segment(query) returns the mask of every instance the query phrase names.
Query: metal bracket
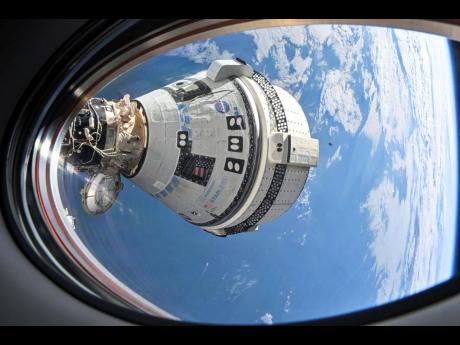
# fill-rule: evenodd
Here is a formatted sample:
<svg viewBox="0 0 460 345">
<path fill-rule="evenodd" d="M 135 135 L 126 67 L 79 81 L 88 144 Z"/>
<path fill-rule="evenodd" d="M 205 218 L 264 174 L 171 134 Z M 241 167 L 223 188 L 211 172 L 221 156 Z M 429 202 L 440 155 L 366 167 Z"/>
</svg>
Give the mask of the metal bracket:
<svg viewBox="0 0 460 345">
<path fill-rule="evenodd" d="M 273 132 L 269 137 L 268 154 L 268 158 L 271 163 L 278 164 L 283 164 L 301 166 L 316 167 L 318 163 L 319 153 L 319 140 L 299 135 L 280 132 Z"/>
</svg>

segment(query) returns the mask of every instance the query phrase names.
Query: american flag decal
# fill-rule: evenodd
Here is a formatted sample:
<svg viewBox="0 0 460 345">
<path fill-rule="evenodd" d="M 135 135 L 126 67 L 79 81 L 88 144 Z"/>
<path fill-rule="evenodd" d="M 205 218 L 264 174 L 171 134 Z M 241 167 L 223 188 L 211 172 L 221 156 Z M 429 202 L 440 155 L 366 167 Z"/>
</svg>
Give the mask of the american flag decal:
<svg viewBox="0 0 460 345">
<path fill-rule="evenodd" d="M 190 181 L 201 185 L 206 186 L 209 179 L 212 173 L 215 161 L 214 157 L 203 156 L 194 154 L 189 151 L 190 147 L 181 148 L 181 153 L 179 157 L 179 161 L 175 171 L 175 175 L 183 178 Z"/>
</svg>

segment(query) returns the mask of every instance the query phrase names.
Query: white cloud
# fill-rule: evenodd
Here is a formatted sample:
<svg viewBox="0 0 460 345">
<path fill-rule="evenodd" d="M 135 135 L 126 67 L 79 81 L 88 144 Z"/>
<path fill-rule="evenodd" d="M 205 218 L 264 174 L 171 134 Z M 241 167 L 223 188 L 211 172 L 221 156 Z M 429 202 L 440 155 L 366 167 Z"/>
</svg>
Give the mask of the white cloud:
<svg viewBox="0 0 460 345">
<path fill-rule="evenodd" d="M 302 236 L 299 244 L 303 247 L 306 241 L 307 236 L 308 235 L 304 233 Z"/>
<path fill-rule="evenodd" d="M 366 135 L 370 139 L 372 144 L 371 151 L 371 157 L 372 157 L 376 149 L 381 137 L 382 131 L 382 127 L 380 119 L 380 114 L 377 109 L 378 107 L 379 101 L 378 97 L 371 97 L 369 110 L 367 119 L 362 129 L 362 133 Z"/>
<path fill-rule="evenodd" d="M 291 229 L 291 230 L 288 231 L 288 230 L 283 231 L 282 233 L 277 236 L 277 240 L 281 240 L 286 238 L 292 235 L 295 231 L 295 229 Z"/>
<path fill-rule="evenodd" d="M 453 134 L 450 128 L 455 115 L 452 104 L 451 81 L 445 80 L 451 78 L 449 55 L 446 41 L 442 38 L 410 32 L 396 31 L 394 41 L 390 31 L 371 29 L 372 37 L 373 81 L 367 84 L 378 86 L 374 93 L 369 92 L 371 103 L 379 104 L 380 108 L 372 107 L 362 132 L 372 141 L 374 150 L 379 141 L 383 140 L 386 154 L 391 160 L 391 172 L 400 171 L 404 173 L 406 184 L 405 189 L 398 189 L 398 185 L 392 174 L 386 174 L 377 186 L 370 191 L 361 209 L 368 213 L 373 238 L 370 244 L 370 251 L 375 260 L 375 269 L 378 279 L 377 302 L 383 303 L 424 289 L 448 278 L 451 270 L 442 267 L 453 264 L 441 265 L 452 260 L 452 245 L 445 250 L 444 244 L 451 241 L 454 227 L 451 223 L 455 210 L 446 208 L 455 200 L 449 180 L 449 172 L 455 169 L 449 157 L 453 157 Z M 400 147 L 404 148 L 404 158 L 399 151 Z"/>
<path fill-rule="evenodd" d="M 364 46 L 364 37 L 363 33 L 364 29 L 362 26 L 334 25 L 326 42 L 331 46 L 340 62 L 341 69 L 348 72 L 353 71 L 357 65 L 362 63 L 363 59 L 362 51 Z"/>
<path fill-rule="evenodd" d="M 372 74 L 368 71 L 368 69 L 364 67 L 361 72 L 363 80 L 364 94 L 366 100 L 370 100 L 368 99 L 373 96 L 377 90 L 375 84 Z"/>
<path fill-rule="evenodd" d="M 272 54 L 273 59 L 278 76 L 272 80 L 272 83 L 278 86 L 291 91 L 296 90 L 297 97 L 300 99 L 302 90 L 299 87 L 306 84 L 309 78 L 310 72 L 309 68 L 310 68 L 312 61 L 311 57 L 302 58 L 299 48 L 295 50 L 295 54 L 293 59 L 289 60 L 285 50 L 285 43 L 278 45 Z"/>
<path fill-rule="evenodd" d="M 234 58 L 234 55 L 226 50 L 222 51 L 221 50 L 214 41 L 207 39 L 209 40 L 188 44 L 183 46 L 166 53 L 166 55 L 174 56 L 178 56 L 185 57 L 196 63 L 210 63 L 217 59 L 230 59 Z"/>
<path fill-rule="evenodd" d="M 203 274 L 207 272 L 209 266 L 209 262 L 206 262 L 203 270 L 202 273 Z"/>
<path fill-rule="evenodd" d="M 370 220 L 369 227 L 375 237 L 370 245 L 370 250 L 376 261 L 374 268 L 377 274 L 379 287 L 377 301 L 381 303 L 398 297 L 400 292 L 400 286 L 403 280 L 403 266 L 400 265 L 401 259 L 404 258 L 405 244 L 411 222 L 410 218 L 408 217 L 407 206 L 399 201 L 399 192 L 395 187 L 392 181 L 385 177 L 383 181 L 369 193 L 367 200 L 362 206 L 363 210 L 367 210 Z"/>
<path fill-rule="evenodd" d="M 370 53 L 370 58 L 372 62 L 372 73 L 366 70 L 361 71 L 367 87 L 366 92 L 370 100 L 370 109 L 367 120 L 362 131 L 372 142 L 372 152 L 374 152 L 383 134 L 385 149 L 389 150 L 391 144 L 402 145 L 410 127 L 413 110 L 424 112 L 422 107 L 430 105 L 421 93 L 419 82 L 413 83 L 405 79 L 406 75 L 398 57 L 398 48 L 394 43 L 390 29 L 378 28 L 368 28 L 371 38 Z M 415 61 L 407 62 L 403 65 L 424 65 Z M 371 81 L 369 75 L 374 75 Z M 404 56 L 404 50 L 400 51 Z M 414 102 L 416 96 L 418 101 Z M 419 57 L 424 58 L 419 53 Z"/>
<path fill-rule="evenodd" d="M 291 289 L 287 295 L 283 310 L 285 313 L 289 313 L 291 304 L 291 299 L 292 291 Z"/>
<path fill-rule="evenodd" d="M 271 313 L 265 313 L 260 319 L 262 322 L 268 325 L 272 325 L 273 323 L 273 317 Z"/>
<path fill-rule="evenodd" d="M 322 90 L 319 110 L 320 120 L 326 112 L 332 116 L 336 122 L 340 123 L 346 131 L 353 135 L 357 132 L 362 120 L 362 115 L 358 104 L 355 98 L 354 92 L 351 86 L 352 79 L 348 73 L 338 69 L 334 69 L 327 72 Z"/>
<path fill-rule="evenodd" d="M 268 29 L 264 29 L 250 30 L 243 33 L 252 36 L 257 47 L 255 52 L 256 62 L 260 62 L 264 59 L 270 56 L 270 52 L 275 48 L 279 48 L 285 44 L 287 39 L 288 40 L 295 45 L 300 46 L 304 45 L 306 41 L 306 26 L 287 26 L 283 27 L 279 27 Z"/>
<path fill-rule="evenodd" d="M 311 41 L 312 40 L 318 42 L 318 44 L 323 44 L 327 41 L 331 34 L 333 29 L 331 25 L 313 25 L 308 27 L 308 35 Z M 310 44 L 314 42 L 309 41 Z"/>
<path fill-rule="evenodd" d="M 328 132 L 329 130 L 329 136 L 332 137 L 338 133 L 339 132 L 339 128 L 336 126 L 330 126 Z"/>
<path fill-rule="evenodd" d="M 251 269 L 249 264 L 245 263 L 237 270 L 237 272 L 232 278 L 232 282 L 231 286 L 227 289 L 231 300 L 235 300 L 239 298 L 244 292 L 256 285 L 257 281 L 256 279 L 250 277 L 251 275 Z"/>
<path fill-rule="evenodd" d="M 320 85 L 321 91 L 321 101 L 320 106 L 316 114 L 314 114 L 315 124 L 314 132 L 318 131 L 327 121 L 326 114 L 329 113 L 337 123 L 341 124 L 346 131 L 352 135 L 355 134 L 361 125 L 363 117 L 353 90 L 356 80 L 352 75 L 363 60 L 363 52 L 364 42 L 363 27 L 357 26 L 346 26 L 336 25 L 330 26 L 322 25 L 308 27 L 308 44 L 311 46 L 312 54 L 318 58 L 317 67 L 321 69 L 316 78 L 316 82 Z M 339 66 L 332 69 L 328 64 L 324 58 L 324 48 L 331 47 L 339 62 Z"/>
<path fill-rule="evenodd" d="M 317 67 L 324 68 L 327 64 L 323 56 L 324 47 L 331 46 L 340 63 L 340 68 L 335 71 L 321 70 L 317 77 L 321 87 L 326 79 L 326 81 L 322 87 L 322 105 L 316 116 L 316 125 L 321 126 L 325 112 L 329 112 L 337 122 L 342 124 L 349 133 L 355 134 L 361 123 L 362 117 L 351 86 L 352 79 L 351 74 L 359 63 L 362 62 L 364 40 L 362 34 L 363 28 L 359 26 L 343 26 L 315 25 L 311 26 L 293 26 L 253 30 L 244 32 L 252 37 L 256 46 L 255 63 L 260 63 L 269 57 L 274 63 L 277 76 L 271 80 L 276 85 L 289 90 L 297 100 L 301 99 L 303 90 L 310 77 L 313 58 L 317 58 Z M 293 57 L 288 57 L 287 46 L 294 50 Z M 301 52 L 305 47 L 309 47 L 307 51 Z"/>
<path fill-rule="evenodd" d="M 340 154 L 341 148 L 340 144 L 332 156 L 328 158 L 327 162 L 326 163 L 326 169 L 330 167 L 331 166 L 333 162 L 337 161 L 341 161 L 342 157 L 341 152 Z"/>
<path fill-rule="evenodd" d="M 392 156 L 392 170 L 395 171 L 404 170 L 405 168 L 405 161 L 401 156 L 400 152 L 398 151 L 393 151 Z"/>
<path fill-rule="evenodd" d="M 282 88 L 287 89 L 299 100 L 302 94 L 302 86 L 307 83 L 310 73 L 310 68 L 312 61 L 312 57 L 308 55 L 303 58 L 301 51 L 307 41 L 307 28 L 304 26 L 292 26 L 288 27 L 280 27 L 268 29 L 261 29 L 246 31 L 245 34 L 250 35 L 253 39 L 256 46 L 255 59 L 254 63 L 258 64 L 268 57 L 274 62 L 277 76 L 271 79 L 272 83 Z M 286 51 L 287 44 L 294 49 L 294 56 L 289 58 Z"/>
<path fill-rule="evenodd" d="M 295 203 L 294 206 L 298 211 L 297 218 L 300 219 L 312 217 L 311 216 L 310 198 L 311 194 L 308 181 L 307 182 L 306 187 L 303 189 L 299 197 Z"/>
<path fill-rule="evenodd" d="M 317 177 L 317 169 L 310 169 L 308 175 L 307 182 L 304 187 L 300 195 L 296 201 L 293 206 L 296 211 L 297 209 L 297 219 L 307 219 L 311 217 L 311 213 L 310 198 L 311 194 L 310 187 L 314 182 Z"/>
</svg>

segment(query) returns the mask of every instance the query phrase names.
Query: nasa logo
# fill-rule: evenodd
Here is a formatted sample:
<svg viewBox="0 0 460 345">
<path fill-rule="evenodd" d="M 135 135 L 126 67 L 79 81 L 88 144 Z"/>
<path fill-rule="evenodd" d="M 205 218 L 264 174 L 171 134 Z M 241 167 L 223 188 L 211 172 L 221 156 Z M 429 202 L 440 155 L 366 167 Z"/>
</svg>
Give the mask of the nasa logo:
<svg viewBox="0 0 460 345">
<path fill-rule="evenodd" d="M 225 101 L 219 101 L 214 104 L 215 108 L 216 111 L 222 113 L 227 113 L 230 109 L 230 108 L 229 104 Z"/>
</svg>

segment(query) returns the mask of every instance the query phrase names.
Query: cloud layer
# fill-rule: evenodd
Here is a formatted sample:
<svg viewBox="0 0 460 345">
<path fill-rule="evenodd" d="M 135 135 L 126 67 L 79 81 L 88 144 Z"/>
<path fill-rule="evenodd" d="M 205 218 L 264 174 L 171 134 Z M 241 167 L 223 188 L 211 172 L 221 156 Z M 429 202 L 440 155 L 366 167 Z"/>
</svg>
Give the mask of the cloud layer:
<svg viewBox="0 0 460 345">
<path fill-rule="evenodd" d="M 178 56 L 185 57 L 196 63 L 210 63 L 217 59 L 229 59 L 234 58 L 234 55 L 226 50 L 221 51 L 221 50 L 214 41 L 208 39 L 208 40 L 200 42 L 193 43 L 186 45 L 182 46 L 165 54 L 172 56 Z"/>
<path fill-rule="evenodd" d="M 447 220 L 453 218 L 446 206 L 446 199 L 454 203 L 451 180 L 445 173 L 454 168 L 449 160 L 454 154 L 448 150 L 455 146 L 449 127 L 455 115 L 452 103 L 452 88 L 449 53 L 446 39 L 411 32 L 370 29 L 371 35 L 372 78 L 367 81 L 370 103 L 380 105 L 372 108 L 362 132 L 370 139 L 374 150 L 382 139 L 385 151 L 391 164 L 389 172 L 370 192 L 362 208 L 368 212 L 371 230 L 374 238 L 369 247 L 374 258 L 379 287 L 377 299 L 380 304 L 421 290 L 448 278 L 448 274 L 440 265 L 443 256 L 453 256 L 442 251 L 442 243 L 452 237 L 452 228 Z M 399 185 L 395 177 L 395 172 L 402 172 L 406 185 Z"/>
</svg>

